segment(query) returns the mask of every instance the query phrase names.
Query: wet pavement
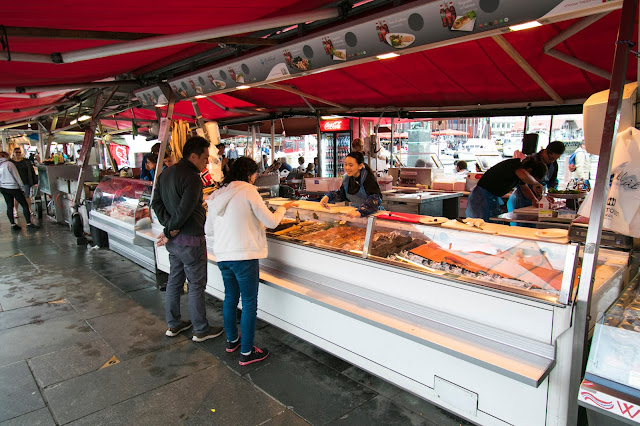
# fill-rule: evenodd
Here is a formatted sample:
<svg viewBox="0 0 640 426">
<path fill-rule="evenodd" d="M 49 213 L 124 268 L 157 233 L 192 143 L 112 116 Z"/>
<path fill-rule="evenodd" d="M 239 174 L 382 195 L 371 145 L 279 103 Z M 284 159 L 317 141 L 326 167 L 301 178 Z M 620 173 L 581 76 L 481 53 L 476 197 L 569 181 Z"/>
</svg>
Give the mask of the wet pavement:
<svg viewBox="0 0 640 426">
<path fill-rule="evenodd" d="M 45 220 L 40 230 L 12 232 L 0 201 L 0 332 L 0 425 L 51 425 L 164 424 L 277 425 L 334 424 L 359 425 L 458 425 L 462 420 L 277 328 L 258 320 L 255 343 L 268 347 L 272 353 L 267 360 L 244 367 L 238 365 L 238 353 L 227 354 L 224 349 L 224 336 L 201 343 L 193 343 L 188 332 L 173 338 L 164 336 L 164 293 L 156 289 L 156 276 L 108 249 L 93 249 L 89 246 L 78 246 L 68 227 Z M 221 324 L 221 302 L 208 295 L 207 310 L 210 324 Z M 183 300 L 183 315 L 187 318 L 186 296 Z"/>
</svg>

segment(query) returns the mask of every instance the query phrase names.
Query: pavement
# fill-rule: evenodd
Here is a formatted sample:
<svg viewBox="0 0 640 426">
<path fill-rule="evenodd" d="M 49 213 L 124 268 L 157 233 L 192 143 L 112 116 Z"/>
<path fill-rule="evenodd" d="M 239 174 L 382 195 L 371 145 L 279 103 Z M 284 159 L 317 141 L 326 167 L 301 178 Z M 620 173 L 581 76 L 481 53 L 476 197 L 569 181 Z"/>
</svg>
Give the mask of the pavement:
<svg viewBox="0 0 640 426">
<path fill-rule="evenodd" d="M 244 367 L 238 365 L 238 353 L 226 354 L 224 335 L 202 343 L 191 342 L 189 331 L 173 338 L 165 337 L 164 294 L 156 288 L 157 276 L 110 250 L 79 246 L 67 226 L 45 220 L 39 230 L 26 230 L 20 217 L 21 232 L 10 230 L 4 203 L 0 203 L 0 387 L 0 425 L 148 425 L 196 425 L 203 424 L 226 425 L 458 425 L 467 423 L 451 414 L 283 331 L 262 321 L 258 321 L 255 344 L 268 347 L 271 353 L 267 360 Z M 210 324 L 222 325 L 222 302 L 208 295 L 207 311 Z M 188 318 L 188 308 L 183 297 L 183 316 Z"/>
</svg>

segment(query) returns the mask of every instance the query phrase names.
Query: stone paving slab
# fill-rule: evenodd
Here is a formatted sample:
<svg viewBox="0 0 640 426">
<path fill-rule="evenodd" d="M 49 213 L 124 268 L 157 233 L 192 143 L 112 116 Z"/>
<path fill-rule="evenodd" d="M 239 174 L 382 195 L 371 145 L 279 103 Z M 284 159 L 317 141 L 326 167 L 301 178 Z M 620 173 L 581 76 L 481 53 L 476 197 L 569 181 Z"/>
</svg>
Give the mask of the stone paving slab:
<svg viewBox="0 0 640 426">
<path fill-rule="evenodd" d="M 162 424 L 189 424 L 198 425 L 209 424 L 232 425 L 259 425 L 288 411 L 285 407 L 238 376 L 224 366 L 216 365 L 194 373 L 188 376 L 97 412 L 72 423 L 73 426 L 111 424 L 157 425 Z M 307 424 L 294 414 L 287 424 L 292 426 Z"/>
<path fill-rule="evenodd" d="M 55 418 L 59 423 L 64 424 L 81 418 L 155 389 L 209 367 L 224 368 L 216 359 L 190 342 L 182 342 L 167 348 L 122 362 L 106 368 L 71 379 L 45 389 L 44 395 Z"/>
<path fill-rule="evenodd" d="M 174 337 L 165 337 L 166 323 L 140 306 L 134 306 L 123 311 L 92 318 L 87 320 L 93 329 L 114 349 L 117 356 L 122 360 L 138 356 L 142 354 L 158 350 L 190 338 L 191 334 L 184 332 Z"/>
<path fill-rule="evenodd" d="M 48 426 L 55 425 L 55 422 L 48 408 L 42 408 L 31 412 L 0 423 L 0 426 Z"/>
<path fill-rule="evenodd" d="M 148 288 L 156 288 L 156 282 L 140 270 L 134 270 L 132 271 L 114 271 L 107 273 L 102 273 L 101 276 L 108 280 L 113 285 L 125 293 Z"/>
<path fill-rule="evenodd" d="M 85 343 L 95 339 L 96 335 L 91 328 L 77 313 L 52 319 L 36 324 L 29 324 L 0 331 L 0 342 L 4 342 L 0 351 L 0 365 L 4 365 L 24 359 L 28 359 L 65 348 L 77 343 Z"/>
<path fill-rule="evenodd" d="M 29 359 L 28 363 L 39 386 L 43 388 L 99 369 L 110 359 L 115 355 L 115 351 L 105 342 L 97 334 L 93 340 L 76 344 L 67 348 Z"/>
<path fill-rule="evenodd" d="M 10 311 L 0 312 L 0 330 L 3 330 L 27 324 L 34 324 L 41 323 L 46 320 L 63 316 L 75 313 L 75 310 L 68 304 L 64 303 L 62 304 L 43 303 L 39 304 L 11 310 Z"/>
<path fill-rule="evenodd" d="M 0 367 L 0 396 L 0 421 L 8 420 L 44 407 L 45 405 L 35 381 L 25 361 L 18 362 Z"/>
<path fill-rule="evenodd" d="M 406 391 L 402 391 L 391 398 L 391 401 L 412 411 L 428 419 L 435 424 L 441 426 L 452 426 L 471 425 L 471 423 L 452 414 Z"/>
<path fill-rule="evenodd" d="M 421 425 L 428 426 L 437 426 L 441 423 L 433 423 L 426 418 L 394 403 L 387 398 L 378 395 L 333 422 L 328 424 L 333 425 L 365 426 L 374 425 L 397 426 L 407 426 L 405 425 L 417 426 Z"/>
<path fill-rule="evenodd" d="M 338 418 L 376 396 L 375 392 L 341 374 L 335 370 L 303 354 L 295 351 L 282 353 L 276 352 L 272 358 L 256 364 L 263 364 L 257 369 L 247 374 L 253 383 L 292 409 L 296 413 L 312 424 L 325 424 Z"/>
<path fill-rule="evenodd" d="M 68 293 L 67 300 L 82 317 L 86 319 L 90 319 L 105 315 L 121 312 L 139 306 L 134 301 L 108 282 L 103 281 L 88 288 Z"/>
<path fill-rule="evenodd" d="M 346 376 L 371 389 L 377 393 L 388 398 L 390 398 L 402 392 L 403 390 L 392 384 L 355 366 L 352 366 L 341 372 Z"/>
</svg>

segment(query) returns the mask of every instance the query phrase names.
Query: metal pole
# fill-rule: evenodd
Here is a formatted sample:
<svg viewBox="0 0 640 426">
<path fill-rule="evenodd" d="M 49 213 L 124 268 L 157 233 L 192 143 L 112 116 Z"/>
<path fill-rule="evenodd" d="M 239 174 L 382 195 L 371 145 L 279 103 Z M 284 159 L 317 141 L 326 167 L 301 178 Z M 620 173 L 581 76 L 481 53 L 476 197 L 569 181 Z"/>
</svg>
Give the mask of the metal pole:
<svg viewBox="0 0 640 426">
<path fill-rule="evenodd" d="M 162 139 L 160 142 L 160 149 L 158 153 L 158 164 L 163 164 L 164 156 L 166 151 L 166 147 L 168 143 L 171 136 L 170 128 L 167 128 L 166 132 L 162 135 Z M 170 127 L 174 109 L 175 103 L 175 96 L 172 90 L 169 90 L 167 94 L 168 94 L 168 102 L 169 102 L 167 110 L 166 123 L 167 127 Z M 156 172 L 152 187 L 151 199 L 153 199 L 153 196 L 159 176 L 162 172 L 162 166 L 156 168 Z M 161 126 L 161 120 L 159 120 L 159 126 Z"/>
<path fill-rule="evenodd" d="M 252 139 L 250 156 L 255 160 L 256 159 L 257 151 L 256 146 L 257 148 L 257 137 L 256 126 L 255 124 L 251 126 L 251 137 Z"/>
<path fill-rule="evenodd" d="M 394 162 L 393 158 L 394 138 L 394 117 L 391 117 L 391 134 L 390 153 L 390 157 L 391 155 L 390 162 L 390 167 L 393 167 L 393 162 Z"/>
<path fill-rule="evenodd" d="M 206 127 L 196 98 L 195 100 L 195 98 L 191 100 L 192 107 L 196 115 L 196 122 L 199 127 L 203 130 L 204 136 L 207 141 L 211 142 L 211 139 Z"/>
<path fill-rule="evenodd" d="M 273 164 L 275 156 L 275 120 L 271 119 L 271 135 L 270 139 L 271 143 L 270 158 L 270 164 Z"/>
<path fill-rule="evenodd" d="M 324 163 L 324 156 L 326 154 L 322 148 L 321 135 L 320 116 L 318 115 L 316 116 L 317 122 L 317 129 L 316 127 L 317 135 L 317 141 L 318 163 L 318 169 L 315 174 L 319 177 L 324 177 L 322 172 Z"/>
<path fill-rule="evenodd" d="M 54 116 L 52 120 L 50 129 L 47 140 L 46 147 L 43 152 L 41 160 L 44 160 L 49 157 L 50 149 L 54 138 L 54 134 L 53 132 L 57 126 L 58 116 Z"/>
<path fill-rule="evenodd" d="M 594 278 L 599 249 L 602 228 L 607 198 L 608 184 L 611 168 L 611 164 L 619 122 L 623 90 L 630 52 L 630 45 L 626 42 L 632 40 L 638 0 L 624 0 L 623 3 L 615 54 L 602 138 L 601 142 L 597 176 L 592 196 L 592 206 L 584 251 L 582 270 L 580 279 L 574 315 L 573 354 L 570 372 L 568 415 L 567 424 L 577 424 L 578 412 L 577 398 L 580 384 L 583 374 L 583 368 L 590 316 L 590 304 L 592 295 Z"/>
</svg>

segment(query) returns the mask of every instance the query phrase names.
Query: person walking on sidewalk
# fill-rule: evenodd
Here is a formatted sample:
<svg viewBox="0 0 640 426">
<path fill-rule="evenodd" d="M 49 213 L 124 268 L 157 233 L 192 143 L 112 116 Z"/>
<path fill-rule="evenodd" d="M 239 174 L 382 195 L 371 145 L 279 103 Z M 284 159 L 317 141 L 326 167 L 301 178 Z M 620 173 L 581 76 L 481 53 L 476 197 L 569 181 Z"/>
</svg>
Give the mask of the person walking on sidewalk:
<svg viewBox="0 0 640 426">
<path fill-rule="evenodd" d="M 206 168 L 209 157 L 209 142 L 201 137 L 192 137 L 186 141 L 183 150 L 183 158 L 175 165 L 166 169 L 158 179 L 152 201 L 152 206 L 160 222 L 164 227 L 164 233 L 158 239 L 158 246 L 166 245 L 169 254 L 170 272 L 166 288 L 165 313 L 168 325 L 167 336 L 172 337 L 194 326 L 193 341 L 199 342 L 222 335 L 223 328 L 218 326 L 210 326 L 207 319 L 204 293 L 207 281 L 207 254 L 204 228 L 206 213 L 203 206 L 202 185 L 199 173 Z M 189 314 L 192 321 L 182 321 L 180 310 L 180 299 L 186 277 L 189 283 L 188 288 Z"/>
<path fill-rule="evenodd" d="M 20 147 L 16 147 L 13 151 L 12 161 L 19 173 L 21 179 L 24 185 L 24 191 L 26 200 L 29 207 L 30 215 L 35 216 L 31 209 L 31 205 L 32 201 L 30 196 L 32 187 L 37 183 L 37 177 L 35 173 L 33 165 L 30 160 L 23 157 L 22 149 Z M 17 214 L 18 206 L 18 202 L 16 199 L 14 206 Z"/>
<path fill-rule="evenodd" d="M 254 184 L 258 173 L 258 166 L 254 160 L 248 157 L 242 157 L 235 161 L 225 179 L 221 188 L 211 194 L 207 201 L 208 206 L 207 235 L 214 235 L 214 253 L 225 285 L 225 296 L 223 304 L 223 314 L 224 326 L 227 337 L 226 352 L 233 352 L 240 347 L 241 354 L 239 364 L 245 365 L 264 360 L 269 354 L 268 349 L 254 346 L 259 280 L 259 259 L 267 257 L 267 245 L 265 227 L 274 228 L 280 223 L 287 209 L 293 206 L 295 202 L 287 202 L 273 213 L 268 209 Z M 241 297 L 242 311 L 239 335 L 237 327 L 236 308 Z"/>
<path fill-rule="evenodd" d="M 18 171 L 13 163 L 9 160 L 10 156 L 6 151 L 0 151 L 0 191 L 5 199 L 7 210 L 7 216 L 11 224 L 12 230 L 20 230 L 20 226 L 15 223 L 15 219 L 13 214 L 14 200 L 16 200 L 22 207 L 27 224 L 27 229 L 37 229 L 39 227 L 31 222 L 30 210 L 24 192 L 25 188 L 21 179 Z"/>
</svg>

